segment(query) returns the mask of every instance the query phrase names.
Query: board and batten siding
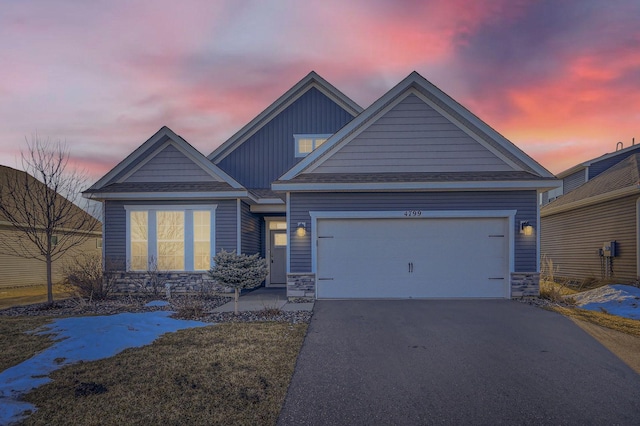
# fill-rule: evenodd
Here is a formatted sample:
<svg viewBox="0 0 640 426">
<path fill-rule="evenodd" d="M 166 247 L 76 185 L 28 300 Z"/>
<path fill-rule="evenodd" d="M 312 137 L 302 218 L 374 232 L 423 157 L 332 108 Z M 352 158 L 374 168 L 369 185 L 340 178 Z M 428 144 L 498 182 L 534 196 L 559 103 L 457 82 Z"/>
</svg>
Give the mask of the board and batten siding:
<svg viewBox="0 0 640 426">
<path fill-rule="evenodd" d="M 261 247 L 262 247 L 261 237 L 264 233 L 262 226 L 264 222 L 261 217 L 250 212 L 250 207 L 247 203 L 241 202 L 241 253 L 251 255 L 259 253 L 264 257 Z"/>
<path fill-rule="evenodd" d="M 582 169 L 574 173 L 563 178 L 563 193 L 566 194 L 580 186 L 586 182 L 586 169 Z"/>
<path fill-rule="evenodd" d="M 211 175 L 206 172 L 199 166 L 172 145 L 168 145 L 126 179 L 126 182 L 206 182 L 215 180 Z"/>
<path fill-rule="evenodd" d="M 553 261 L 556 276 L 576 279 L 601 278 L 601 258 L 598 254 L 598 249 L 602 248 L 605 242 L 616 240 L 618 244 L 618 256 L 613 259 L 613 268 L 614 278 L 628 282 L 638 280 L 637 261 L 637 217 L 636 208 L 638 199 L 636 195 L 546 216 L 542 211 L 541 224 L 541 255 Z"/>
<path fill-rule="evenodd" d="M 314 173 L 425 172 L 511 171 L 513 168 L 463 131 L 448 119 L 412 93 L 400 102 L 314 170 Z"/>
<path fill-rule="evenodd" d="M 311 224 L 310 211 L 396 211 L 415 210 L 432 211 L 455 210 L 517 210 L 513 231 L 515 244 L 514 272 L 537 272 L 537 253 L 535 236 L 526 237 L 519 233 L 519 224 L 522 219 L 528 221 L 537 229 L 537 191 L 501 191 L 499 192 L 418 192 L 396 193 L 291 193 L 290 200 L 289 232 L 290 242 L 290 273 L 303 273 L 311 271 L 311 232 L 304 237 L 297 237 L 295 226 L 299 221 Z"/>
<path fill-rule="evenodd" d="M 46 285 L 47 280 L 46 275 L 46 263 L 41 260 L 24 258 L 3 253 L 0 253 L 0 288 L 40 285 Z M 70 250 L 63 256 L 52 263 L 53 282 L 56 283 L 62 280 L 62 270 L 65 264 L 71 263 L 75 263 L 76 256 L 94 254 L 99 257 L 101 253 L 97 243 L 100 237 L 96 236 L 91 236 L 80 245 Z M 18 232 L 9 228 L 0 227 L 0 238 L 13 246 L 12 242 L 17 240 Z"/>
<path fill-rule="evenodd" d="M 352 120 L 353 116 L 315 88 L 312 88 L 286 108 L 217 164 L 222 169 L 247 188 L 269 188 L 274 181 L 303 158 L 295 158 L 294 134 L 333 134 L 347 123 Z"/>
<path fill-rule="evenodd" d="M 112 201 L 105 201 L 105 234 L 103 240 L 106 267 L 115 270 L 124 270 L 126 266 L 126 215 L 125 204 L 150 206 L 167 205 L 175 206 L 200 204 L 204 206 L 213 204 L 217 205 L 215 212 L 215 233 L 216 239 L 215 244 L 216 252 L 221 250 L 232 251 L 236 249 L 237 235 L 237 209 L 236 200 L 211 200 L 204 202 L 197 202 L 171 203 L 164 201 L 138 201 L 134 202 Z"/>
</svg>

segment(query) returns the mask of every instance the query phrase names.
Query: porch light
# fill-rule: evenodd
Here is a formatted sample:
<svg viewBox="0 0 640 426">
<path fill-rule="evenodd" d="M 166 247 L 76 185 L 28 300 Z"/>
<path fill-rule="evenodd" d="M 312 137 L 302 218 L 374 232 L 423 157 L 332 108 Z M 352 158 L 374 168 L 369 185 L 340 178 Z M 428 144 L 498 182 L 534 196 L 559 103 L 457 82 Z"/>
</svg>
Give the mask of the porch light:
<svg viewBox="0 0 640 426">
<path fill-rule="evenodd" d="M 531 225 L 529 221 L 521 221 L 520 224 L 520 233 L 524 234 L 525 236 L 529 236 L 533 235 L 534 228 L 533 225 Z"/>
<path fill-rule="evenodd" d="M 302 237 L 306 236 L 306 223 L 304 222 L 298 222 L 298 225 L 296 230 L 296 234 L 298 237 Z"/>
</svg>

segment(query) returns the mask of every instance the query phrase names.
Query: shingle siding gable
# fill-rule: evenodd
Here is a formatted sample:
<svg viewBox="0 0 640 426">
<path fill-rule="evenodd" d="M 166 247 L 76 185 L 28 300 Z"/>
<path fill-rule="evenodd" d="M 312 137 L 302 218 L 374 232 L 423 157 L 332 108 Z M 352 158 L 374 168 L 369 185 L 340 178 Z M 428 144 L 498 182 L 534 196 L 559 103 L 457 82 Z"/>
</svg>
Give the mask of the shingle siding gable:
<svg viewBox="0 0 640 426">
<path fill-rule="evenodd" d="M 315 88 L 311 88 L 298 99 L 286 108 L 257 132 L 246 140 L 231 153 L 221 160 L 217 165 L 247 188 L 270 188 L 271 183 L 302 159 L 295 157 L 294 134 L 332 134 L 353 119 L 352 115 Z"/>
</svg>

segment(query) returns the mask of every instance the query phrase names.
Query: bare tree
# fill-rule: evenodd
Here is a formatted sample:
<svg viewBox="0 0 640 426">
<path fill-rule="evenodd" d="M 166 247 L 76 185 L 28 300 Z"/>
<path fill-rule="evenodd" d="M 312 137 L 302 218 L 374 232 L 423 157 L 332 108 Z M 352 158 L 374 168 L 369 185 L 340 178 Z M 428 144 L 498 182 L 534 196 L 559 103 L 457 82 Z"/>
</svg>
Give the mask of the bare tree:
<svg viewBox="0 0 640 426">
<path fill-rule="evenodd" d="M 64 144 L 58 142 L 43 141 L 36 134 L 27 145 L 27 150 L 22 152 L 22 165 L 24 172 L 11 169 L 0 177 L 0 215 L 17 231 L 15 239 L 0 239 L 0 252 L 21 257 L 40 260 L 46 263 L 48 303 L 53 303 L 52 271 L 52 263 L 73 249 L 84 243 L 89 238 L 94 237 L 100 223 L 74 202 L 80 201 L 80 192 L 86 181 L 86 177 L 78 171 L 68 170 L 69 152 Z"/>
</svg>

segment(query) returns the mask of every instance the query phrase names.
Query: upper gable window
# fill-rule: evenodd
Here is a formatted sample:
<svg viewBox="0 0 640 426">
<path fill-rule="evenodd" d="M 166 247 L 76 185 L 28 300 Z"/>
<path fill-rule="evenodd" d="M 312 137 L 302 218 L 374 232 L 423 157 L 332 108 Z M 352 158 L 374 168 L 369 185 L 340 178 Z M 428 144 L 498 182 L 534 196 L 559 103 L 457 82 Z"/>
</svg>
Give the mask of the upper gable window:
<svg viewBox="0 0 640 426">
<path fill-rule="evenodd" d="M 332 134 L 294 134 L 295 144 L 295 157 L 304 157 L 324 143 Z"/>
</svg>

